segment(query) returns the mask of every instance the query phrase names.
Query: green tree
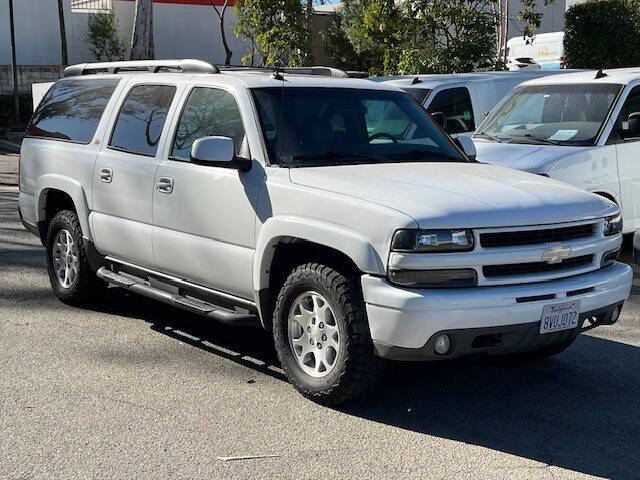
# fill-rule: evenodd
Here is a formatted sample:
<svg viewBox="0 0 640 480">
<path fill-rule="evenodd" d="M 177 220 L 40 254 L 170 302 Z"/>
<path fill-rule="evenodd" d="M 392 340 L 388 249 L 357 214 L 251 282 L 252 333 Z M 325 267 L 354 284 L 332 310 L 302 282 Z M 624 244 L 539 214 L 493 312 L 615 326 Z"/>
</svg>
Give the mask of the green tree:
<svg viewBox="0 0 640 480">
<path fill-rule="evenodd" d="M 591 68 L 595 69 L 637 66 L 640 62 L 640 0 L 593 0 L 570 7 L 566 13 L 565 22 L 566 22 L 564 44 L 565 63 L 570 68 Z"/>
<path fill-rule="evenodd" d="M 89 49 L 93 56 L 99 61 L 104 60 L 108 61 L 123 60 L 127 42 L 119 38 L 118 33 L 118 20 L 112 11 L 107 13 L 102 13 L 90 14 L 88 20 L 87 33 L 87 37 L 89 44 Z"/>
<path fill-rule="evenodd" d="M 462 72 L 494 66 L 496 59 L 496 38 L 497 18 L 493 12 L 494 0 L 413 0 L 406 5 L 408 15 L 414 19 L 413 41 L 402 52 L 397 68 L 399 72 L 407 74 L 426 72 L 444 73 L 449 72 Z"/>
<path fill-rule="evenodd" d="M 235 9 L 238 20 L 235 29 L 236 35 L 247 39 L 255 48 L 255 52 L 244 55 L 241 60 L 246 64 L 257 54 L 261 59 L 261 66 L 291 66 L 306 65 L 310 63 L 310 33 L 307 15 L 300 0 L 238 0 L 235 4 Z"/>
</svg>

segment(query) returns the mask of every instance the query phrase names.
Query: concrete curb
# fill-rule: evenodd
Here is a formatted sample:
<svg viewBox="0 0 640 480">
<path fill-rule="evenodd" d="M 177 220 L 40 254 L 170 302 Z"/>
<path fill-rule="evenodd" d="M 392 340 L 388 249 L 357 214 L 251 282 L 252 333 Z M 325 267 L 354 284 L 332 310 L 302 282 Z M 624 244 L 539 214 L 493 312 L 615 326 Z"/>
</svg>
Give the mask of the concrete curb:
<svg viewBox="0 0 640 480">
<path fill-rule="evenodd" d="M 0 148 L 3 148 L 13 153 L 19 153 L 21 145 L 17 143 L 9 141 L 4 139 L 0 139 Z"/>
</svg>

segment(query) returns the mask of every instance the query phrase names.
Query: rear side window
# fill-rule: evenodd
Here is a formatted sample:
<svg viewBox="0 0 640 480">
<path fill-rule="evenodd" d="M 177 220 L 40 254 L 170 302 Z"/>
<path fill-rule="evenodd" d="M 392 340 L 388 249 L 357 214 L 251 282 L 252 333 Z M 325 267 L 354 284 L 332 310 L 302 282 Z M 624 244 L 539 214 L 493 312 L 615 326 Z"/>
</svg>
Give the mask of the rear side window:
<svg viewBox="0 0 640 480">
<path fill-rule="evenodd" d="M 90 143 L 107 104 L 120 79 L 105 79 L 103 80 L 64 80 L 57 83 L 48 91 L 33 116 L 27 131 L 27 136 L 34 137 L 49 138 L 85 144 Z"/>
<path fill-rule="evenodd" d="M 228 92 L 214 88 L 196 87 L 191 92 L 185 104 L 184 109 L 177 128 L 171 153 L 171 158 L 186 160 L 190 159 L 190 150 L 193 142 L 199 138 L 210 136 L 223 136 L 232 138 L 235 146 L 235 153 L 239 155 L 245 133 L 240 112 L 234 97 Z"/>
<path fill-rule="evenodd" d="M 435 97 L 427 108 L 427 111 L 433 116 L 436 121 L 441 122 L 441 126 L 450 134 L 455 134 L 473 131 L 475 127 L 472 104 L 468 88 L 462 87 L 443 90 L 437 93 Z"/>
<path fill-rule="evenodd" d="M 121 107 L 111 138 L 110 147 L 127 152 L 151 156 L 155 156 L 168 111 L 176 91 L 176 86 L 158 85 L 138 85 L 131 89 Z"/>
</svg>

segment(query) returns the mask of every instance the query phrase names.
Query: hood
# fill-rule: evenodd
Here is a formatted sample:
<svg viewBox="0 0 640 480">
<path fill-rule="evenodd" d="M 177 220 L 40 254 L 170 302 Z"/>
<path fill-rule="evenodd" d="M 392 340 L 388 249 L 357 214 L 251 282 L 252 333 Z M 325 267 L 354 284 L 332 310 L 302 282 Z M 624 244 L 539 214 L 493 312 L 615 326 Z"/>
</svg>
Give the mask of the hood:
<svg viewBox="0 0 640 480">
<path fill-rule="evenodd" d="M 421 228 L 472 228 L 535 225 L 558 223 L 598 218 L 614 214 L 618 211 L 617 206 L 606 199 L 557 181 L 540 176 L 491 165 L 472 163 L 420 163 L 383 164 L 295 168 L 290 169 L 290 179 L 295 184 L 337 193 L 357 198 L 402 212 L 414 219 Z"/>
<path fill-rule="evenodd" d="M 580 160 L 588 160 L 593 156 L 591 147 L 560 146 L 550 145 L 499 143 L 483 139 L 473 138 L 477 153 L 476 159 L 480 162 L 494 164 L 534 173 L 545 173 L 552 168 L 554 164 L 561 160 L 565 160 L 571 157 L 580 157 Z"/>
</svg>

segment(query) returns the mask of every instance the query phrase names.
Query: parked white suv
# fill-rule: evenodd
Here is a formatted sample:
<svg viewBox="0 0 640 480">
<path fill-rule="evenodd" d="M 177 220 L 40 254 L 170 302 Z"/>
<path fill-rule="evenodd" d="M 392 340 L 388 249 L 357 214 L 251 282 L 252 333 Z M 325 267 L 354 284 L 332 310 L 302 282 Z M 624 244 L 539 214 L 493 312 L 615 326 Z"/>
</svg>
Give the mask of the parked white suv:
<svg viewBox="0 0 640 480">
<path fill-rule="evenodd" d="M 559 75 L 528 81 L 519 86 L 496 107 L 482 124 L 474 137 L 478 160 L 548 176 L 601 195 L 614 201 L 621 207 L 624 223 L 624 233 L 630 233 L 640 228 L 640 97 L 640 67 Z"/>
<path fill-rule="evenodd" d="M 259 325 L 272 330 L 281 364 L 292 384 L 303 394 L 321 403 L 334 404 L 354 398 L 373 384 L 383 368 L 382 358 L 418 360 L 447 359 L 470 353 L 552 355 L 565 349 L 584 328 L 615 322 L 631 288 L 631 267 L 615 261 L 621 244 L 618 206 L 606 199 L 539 176 L 473 162 L 430 118 L 412 96 L 392 87 L 363 80 L 252 71 L 225 71 L 198 61 L 85 64 L 68 68 L 64 78 L 54 85 L 35 112 L 21 151 L 19 208 L 25 226 L 43 239 L 52 289 L 61 300 L 72 305 L 87 302 L 108 283 L 232 325 Z"/>
</svg>

